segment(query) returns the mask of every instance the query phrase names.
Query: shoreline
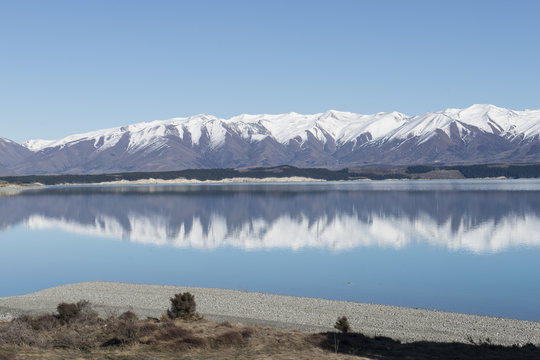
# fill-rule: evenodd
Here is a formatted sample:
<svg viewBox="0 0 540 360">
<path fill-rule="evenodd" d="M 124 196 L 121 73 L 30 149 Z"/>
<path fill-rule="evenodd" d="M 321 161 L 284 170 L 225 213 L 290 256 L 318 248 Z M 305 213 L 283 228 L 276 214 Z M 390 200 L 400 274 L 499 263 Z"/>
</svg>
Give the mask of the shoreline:
<svg viewBox="0 0 540 360">
<path fill-rule="evenodd" d="M 60 302 L 75 302 L 83 299 L 89 300 L 102 315 L 112 312 L 131 310 L 140 316 L 159 317 L 169 306 L 169 298 L 176 293 L 188 291 L 195 295 L 199 312 L 210 320 L 236 322 L 252 325 L 315 332 L 331 331 L 338 316 L 347 316 L 353 330 L 371 336 L 382 335 L 405 342 L 420 341 L 451 342 L 470 343 L 471 339 L 475 341 L 490 340 L 492 344 L 509 345 L 540 344 L 540 322 L 472 315 L 392 306 L 270 294 L 235 290 L 191 287 L 103 282 L 86 282 L 53 287 L 26 295 L 0 298 L 0 321 L 10 319 L 25 313 L 52 313 Z"/>
<path fill-rule="evenodd" d="M 101 182 L 83 183 L 61 183 L 49 185 L 39 183 L 35 183 L 26 185 L 18 185 L 9 183 L 4 185 L 0 184 L 0 196 L 16 195 L 21 193 L 26 190 L 30 190 L 38 188 L 62 186 L 64 187 L 103 186 L 142 185 L 184 185 L 227 184 L 249 184 L 272 183 L 292 184 L 299 183 L 324 183 L 333 182 L 346 183 L 369 182 L 405 182 L 409 181 L 413 182 L 420 181 L 487 181 L 518 180 L 540 180 L 540 178 L 522 178 L 516 179 L 504 177 L 463 178 L 462 179 L 450 178 L 435 178 L 431 179 L 425 178 L 405 179 L 395 178 L 381 179 L 383 180 L 365 178 L 349 180 L 329 180 L 294 176 L 296 177 L 276 177 L 258 178 L 244 177 L 226 178 L 218 180 L 204 180 L 180 178 L 167 180 L 151 178 L 135 180 L 122 180 Z"/>
<path fill-rule="evenodd" d="M 87 186 L 114 185 L 173 185 L 196 184 L 224 184 L 247 183 L 245 184 L 254 183 L 289 183 L 312 182 L 327 182 L 327 180 L 302 177 L 285 177 L 281 178 L 277 177 L 257 178 L 241 177 L 236 177 L 234 178 L 226 178 L 219 180 L 204 180 L 180 178 L 167 180 L 151 178 L 136 180 L 122 180 L 93 183 L 66 183 L 54 185 L 52 186 Z"/>
<path fill-rule="evenodd" d="M 0 197 L 5 196 L 12 196 L 21 194 L 23 191 L 43 186 L 44 185 L 38 184 L 26 185 L 4 184 L 0 184 Z"/>
</svg>

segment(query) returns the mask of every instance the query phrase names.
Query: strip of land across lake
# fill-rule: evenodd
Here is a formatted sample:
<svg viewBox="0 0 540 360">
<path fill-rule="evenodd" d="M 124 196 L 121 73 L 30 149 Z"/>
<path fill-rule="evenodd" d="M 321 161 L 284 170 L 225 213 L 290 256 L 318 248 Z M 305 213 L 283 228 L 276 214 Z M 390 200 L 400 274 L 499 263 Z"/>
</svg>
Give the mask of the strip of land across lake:
<svg viewBox="0 0 540 360">
<path fill-rule="evenodd" d="M 0 320 L 9 320 L 23 314 L 53 313 L 60 302 L 76 302 L 80 300 L 87 300 L 94 304 L 94 308 L 103 314 L 130 310 L 142 317 L 152 317 L 159 318 L 169 306 L 169 300 L 175 293 L 188 292 L 194 294 L 199 312 L 210 320 L 235 322 L 253 325 L 316 332 L 330 331 L 338 317 L 344 316 L 348 318 L 353 330 L 369 336 L 381 335 L 405 342 L 420 341 L 445 342 L 460 342 L 464 343 L 488 341 L 492 344 L 509 345 L 540 344 L 540 322 L 527 321 L 390 306 L 300 297 L 221 289 L 103 282 L 86 282 L 55 287 L 20 296 L 0 298 Z"/>
<path fill-rule="evenodd" d="M 379 167 L 355 169 L 299 168 L 287 165 L 271 167 L 264 167 L 244 169 L 189 169 L 174 171 L 112 173 L 102 174 L 71 174 L 6 176 L 0 178 L 0 185 L 5 184 L 30 185 L 32 184 L 55 185 L 102 184 L 155 183 L 244 182 L 283 182 L 306 181 L 344 181 L 367 180 L 461 179 L 474 178 L 540 178 L 540 164 L 481 164 L 477 165 L 453 165 L 427 166 L 423 165 L 394 168 L 386 167 Z"/>
</svg>

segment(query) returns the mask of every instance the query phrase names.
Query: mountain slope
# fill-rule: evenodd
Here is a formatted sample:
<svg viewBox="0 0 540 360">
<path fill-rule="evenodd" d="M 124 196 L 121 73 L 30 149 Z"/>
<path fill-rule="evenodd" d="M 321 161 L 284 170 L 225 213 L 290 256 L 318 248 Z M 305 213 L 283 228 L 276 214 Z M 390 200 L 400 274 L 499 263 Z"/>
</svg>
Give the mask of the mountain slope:
<svg viewBox="0 0 540 360">
<path fill-rule="evenodd" d="M 26 149 L 7 154 L 3 164 L 10 171 L 20 174 L 81 173 L 97 173 L 127 171 L 156 171 L 192 168 L 272 166 L 284 164 L 297 166 L 336 167 L 362 166 L 375 164 L 394 165 L 427 164 L 444 162 L 461 163 L 510 161 L 515 162 L 530 162 L 540 160 L 540 110 L 514 111 L 490 105 L 474 105 L 465 109 L 449 109 L 417 116 L 408 116 L 397 112 L 366 115 L 335 111 L 308 115 L 293 113 L 274 115 L 240 115 L 226 120 L 204 114 L 189 117 L 143 123 L 69 136 L 58 141 L 30 140 L 23 144 Z"/>
<path fill-rule="evenodd" d="M 11 169 L 22 162 L 34 153 L 25 147 L 11 140 L 3 138 L 0 138 L 0 173 L 7 175 L 12 175 L 16 173 Z"/>
</svg>

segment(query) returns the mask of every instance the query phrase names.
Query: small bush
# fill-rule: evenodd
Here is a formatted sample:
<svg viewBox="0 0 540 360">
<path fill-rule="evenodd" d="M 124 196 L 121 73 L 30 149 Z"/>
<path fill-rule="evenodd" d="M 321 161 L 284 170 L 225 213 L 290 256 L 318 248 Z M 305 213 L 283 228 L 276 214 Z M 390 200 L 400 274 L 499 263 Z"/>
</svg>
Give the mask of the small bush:
<svg viewBox="0 0 540 360">
<path fill-rule="evenodd" d="M 139 325 L 131 321 L 120 320 L 116 325 L 115 333 L 122 339 L 125 339 L 125 343 L 131 343 L 139 339 L 140 329 Z"/>
<path fill-rule="evenodd" d="M 334 328 L 342 332 L 343 333 L 348 333 L 351 329 L 350 325 L 348 321 L 347 317 L 343 316 L 338 318 L 334 326 Z"/>
<path fill-rule="evenodd" d="M 60 303 L 57 307 L 58 318 L 66 323 L 76 319 L 80 312 L 80 310 L 77 306 L 77 304 L 71 303 Z"/>
<path fill-rule="evenodd" d="M 170 298 L 171 304 L 171 308 L 167 312 L 168 317 L 171 319 L 190 319 L 194 317 L 196 313 L 196 305 L 194 295 L 188 292 L 184 293 L 180 293 L 175 295 L 174 297 Z"/>
<path fill-rule="evenodd" d="M 85 300 L 82 300 L 76 303 L 62 303 L 57 306 L 57 313 L 56 317 L 64 323 L 70 323 L 75 321 L 82 322 L 86 324 L 95 324 L 101 321 L 96 311 L 94 311 L 90 302 Z"/>
<path fill-rule="evenodd" d="M 119 318 L 109 321 L 106 325 L 108 340 L 100 346 L 112 346 L 120 344 L 131 344 L 139 342 L 140 338 L 150 335 L 153 332 L 158 329 L 158 326 L 150 322 L 139 320 L 133 312 L 128 311 L 119 316 Z"/>
<path fill-rule="evenodd" d="M 138 318 L 136 314 L 134 312 L 130 311 L 127 311 L 123 313 L 117 318 L 120 320 L 131 322 L 138 320 Z"/>
</svg>

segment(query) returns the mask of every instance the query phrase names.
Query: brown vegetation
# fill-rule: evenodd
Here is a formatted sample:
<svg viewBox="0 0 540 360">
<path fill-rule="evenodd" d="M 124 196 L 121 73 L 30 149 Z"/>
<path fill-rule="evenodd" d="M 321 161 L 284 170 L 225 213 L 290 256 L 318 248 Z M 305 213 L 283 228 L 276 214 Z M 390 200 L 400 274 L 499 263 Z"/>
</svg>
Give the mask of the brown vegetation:
<svg viewBox="0 0 540 360">
<path fill-rule="evenodd" d="M 540 359 L 540 348 L 532 344 L 521 346 L 516 345 L 510 346 L 492 345 L 488 339 L 481 341 L 473 341 L 469 344 L 461 343 L 444 343 L 423 341 L 407 343 L 402 343 L 397 340 L 382 336 L 369 337 L 358 333 L 337 333 L 330 332 L 318 335 L 322 337 L 320 344 L 324 349 L 341 353 L 376 359 L 415 359 L 420 360 L 447 359 L 475 360 L 480 359 L 501 360 L 520 359 L 527 360 Z"/>
<path fill-rule="evenodd" d="M 167 312 L 167 316 L 171 319 L 182 319 L 186 320 L 193 319 L 196 315 L 196 304 L 194 295 L 188 292 L 184 293 L 179 293 L 170 299 L 171 304 L 171 308 Z"/>
<path fill-rule="evenodd" d="M 334 328 L 344 333 L 346 333 L 350 332 L 351 328 L 351 327 L 348 321 L 347 317 L 343 316 L 338 318 L 334 326 Z"/>
<path fill-rule="evenodd" d="M 194 299 L 188 296 L 175 296 L 171 301 L 172 306 L 179 305 L 180 315 L 176 320 L 166 316 L 162 320 L 150 319 L 139 319 L 135 313 L 129 311 L 117 316 L 112 315 L 105 319 L 100 317 L 92 308 L 90 303 L 83 301 L 73 304 L 62 303 L 57 308 L 57 314 L 34 315 L 23 315 L 11 321 L 0 324 L 0 360 L 89 358 L 94 359 L 147 359 L 216 358 L 284 358 L 348 358 L 324 350 L 314 345 L 311 334 L 292 331 L 259 328 L 238 324 L 210 322 L 199 316 L 194 316 Z M 183 301 L 172 302 L 175 298 Z"/>
<path fill-rule="evenodd" d="M 74 304 L 59 304 L 56 314 L 38 315 L 23 315 L 9 322 L 0 323 L 0 360 L 49 359 L 262 359 L 400 359 L 404 358 L 425 359 L 536 359 L 540 358 L 540 349 L 534 345 L 507 347 L 491 345 L 488 341 L 468 344 L 418 342 L 405 344 L 385 337 L 370 337 L 351 332 L 316 334 L 305 333 L 298 331 L 256 327 L 237 324 L 212 322 L 199 317 L 194 320 L 171 319 L 165 315 L 164 320 L 150 319 L 139 319 L 135 313 L 129 311 L 117 316 L 100 318 L 87 301 Z"/>
<path fill-rule="evenodd" d="M 0 353 L 0 360 L 16 360 L 16 355 L 12 353 Z"/>
</svg>

